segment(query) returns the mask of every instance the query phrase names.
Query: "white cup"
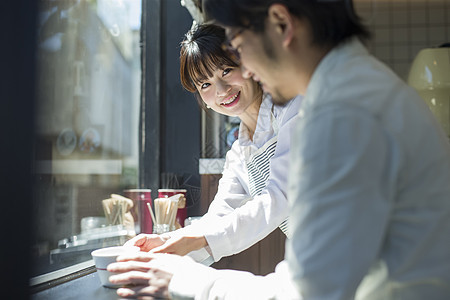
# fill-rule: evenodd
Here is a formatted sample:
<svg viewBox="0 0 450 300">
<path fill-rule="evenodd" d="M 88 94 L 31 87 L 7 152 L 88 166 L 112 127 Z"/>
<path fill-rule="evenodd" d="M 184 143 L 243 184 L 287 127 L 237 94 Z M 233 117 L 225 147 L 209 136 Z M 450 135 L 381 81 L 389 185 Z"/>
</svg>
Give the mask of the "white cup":
<svg viewBox="0 0 450 300">
<path fill-rule="evenodd" d="M 94 260 L 98 275 L 100 279 L 102 285 L 106 287 L 116 288 L 121 286 L 113 284 L 109 281 L 109 277 L 115 273 L 107 271 L 107 266 L 111 263 L 116 262 L 117 257 L 120 255 L 134 253 L 140 251 L 140 248 L 135 246 L 126 246 L 128 247 L 120 246 L 116 246 L 114 247 L 110 247 L 94 250 L 91 254 Z"/>
</svg>

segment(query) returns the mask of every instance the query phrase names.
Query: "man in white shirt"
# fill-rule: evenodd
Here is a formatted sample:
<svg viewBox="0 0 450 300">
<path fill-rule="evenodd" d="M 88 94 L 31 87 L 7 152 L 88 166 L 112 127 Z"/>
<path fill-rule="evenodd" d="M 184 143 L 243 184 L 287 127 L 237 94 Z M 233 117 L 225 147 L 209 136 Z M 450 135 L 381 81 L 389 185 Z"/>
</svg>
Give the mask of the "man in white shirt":
<svg viewBox="0 0 450 300">
<path fill-rule="evenodd" d="M 390 70 L 370 55 L 359 40 L 367 37 L 367 32 L 355 16 L 350 1 L 322 0 L 206 0 L 204 8 L 208 16 L 225 26 L 232 46 L 238 51 L 247 76 L 252 76 L 281 103 L 298 94 L 304 95 L 297 124 L 292 137 L 288 200 L 291 204 L 289 227 L 292 237 L 287 243 L 285 260 L 278 265 L 274 273 L 264 277 L 231 270 L 216 270 L 194 263 L 187 258 L 169 255 L 153 258 L 148 254 L 138 256 L 142 262 L 131 261 L 114 264 L 112 270 L 126 272 L 111 279 L 116 282 L 140 284 L 135 288 L 117 290 L 121 296 L 159 295 L 176 299 L 301 299 L 310 300 L 371 299 L 450 299 L 450 142 L 421 98 Z"/>
</svg>

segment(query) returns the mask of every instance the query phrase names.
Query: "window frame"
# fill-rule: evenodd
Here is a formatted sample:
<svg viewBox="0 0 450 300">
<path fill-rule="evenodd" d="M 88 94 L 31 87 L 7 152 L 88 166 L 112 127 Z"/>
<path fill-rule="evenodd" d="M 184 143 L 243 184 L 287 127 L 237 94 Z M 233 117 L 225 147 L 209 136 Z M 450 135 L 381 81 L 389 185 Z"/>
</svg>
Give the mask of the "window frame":
<svg viewBox="0 0 450 300">
<path fill-rule="evenodd" d="M 160 180 L 159 176 L 161 165 L 160 161 L 161 145 L 160 139 L 161 127 L 161 107 L 163 91 L 163 84 L 162 61 L 164 52 L 162 48 L 163 26 L 162 27 L 163 11 L 166 5 L 164 0 L 142 0 L 141 5 L 141 24 L 140 35 L 141 57 L 141 88 L 139 122 L 139 175 L 138 184 L 140 188 L 146 188 L 149 186 L 159 186 Z M 48 289 L 78 278 L 91 274 L 96 271 L 93 259 L 51 272 L 30 278 L 29 283 L 30 293 L 36 293 Z"/>
</svg>

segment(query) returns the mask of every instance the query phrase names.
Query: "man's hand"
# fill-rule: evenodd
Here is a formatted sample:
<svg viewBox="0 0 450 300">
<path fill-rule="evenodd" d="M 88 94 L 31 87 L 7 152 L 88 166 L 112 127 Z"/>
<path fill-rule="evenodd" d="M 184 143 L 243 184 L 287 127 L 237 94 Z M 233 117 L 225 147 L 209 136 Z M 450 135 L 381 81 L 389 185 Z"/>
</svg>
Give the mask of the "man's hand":
<svg viewBox="0 0 450 300">
<path fill-rule="evenodd" d="M 117 293 L 120 297 L 146 299 L 169 299 L 170 297 L 168 288 L 174 272 L 178 268 L 183 264 L 195 263 L 189 258 L 166 254 L 153 254 L 142 252 L 133 254 L 120 256 L 117 260 L 118 262 L 111 264 L 107 267 L 108 271 L 114 272 L 119 274 L 110 276 L 110 281 L 115 284 L 126 285 L 130 287 L 118 288 Z"/>
</svg>

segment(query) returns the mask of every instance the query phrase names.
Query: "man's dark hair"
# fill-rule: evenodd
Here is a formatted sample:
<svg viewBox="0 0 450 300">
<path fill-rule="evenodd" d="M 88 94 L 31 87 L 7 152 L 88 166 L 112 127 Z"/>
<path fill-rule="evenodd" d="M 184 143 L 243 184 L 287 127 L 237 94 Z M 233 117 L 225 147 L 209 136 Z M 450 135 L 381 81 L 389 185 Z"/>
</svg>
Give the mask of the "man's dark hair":
<svg viewBox="0 0 450 300">
<path fill-rule="evenodd" d="M 313 33 L 313 44 L 320 46 L 335 46 L 348 39 L 354 36 L 358 37 L 362 40 L 368 39 L 370 36 L 369 32 L 356 15 L 353 7 L 352 0 L 203 0 L 203 9 L 207 19 L 211 19 L 224 26 L 247 28 L 256 32 L 263 32 L 265 21 L 268 15 L 268 9 L 272 4 L 279 3 L 285 5 L 291 13 L 300 19 L 307 20 L 311 25 Z"/>
</svg>

